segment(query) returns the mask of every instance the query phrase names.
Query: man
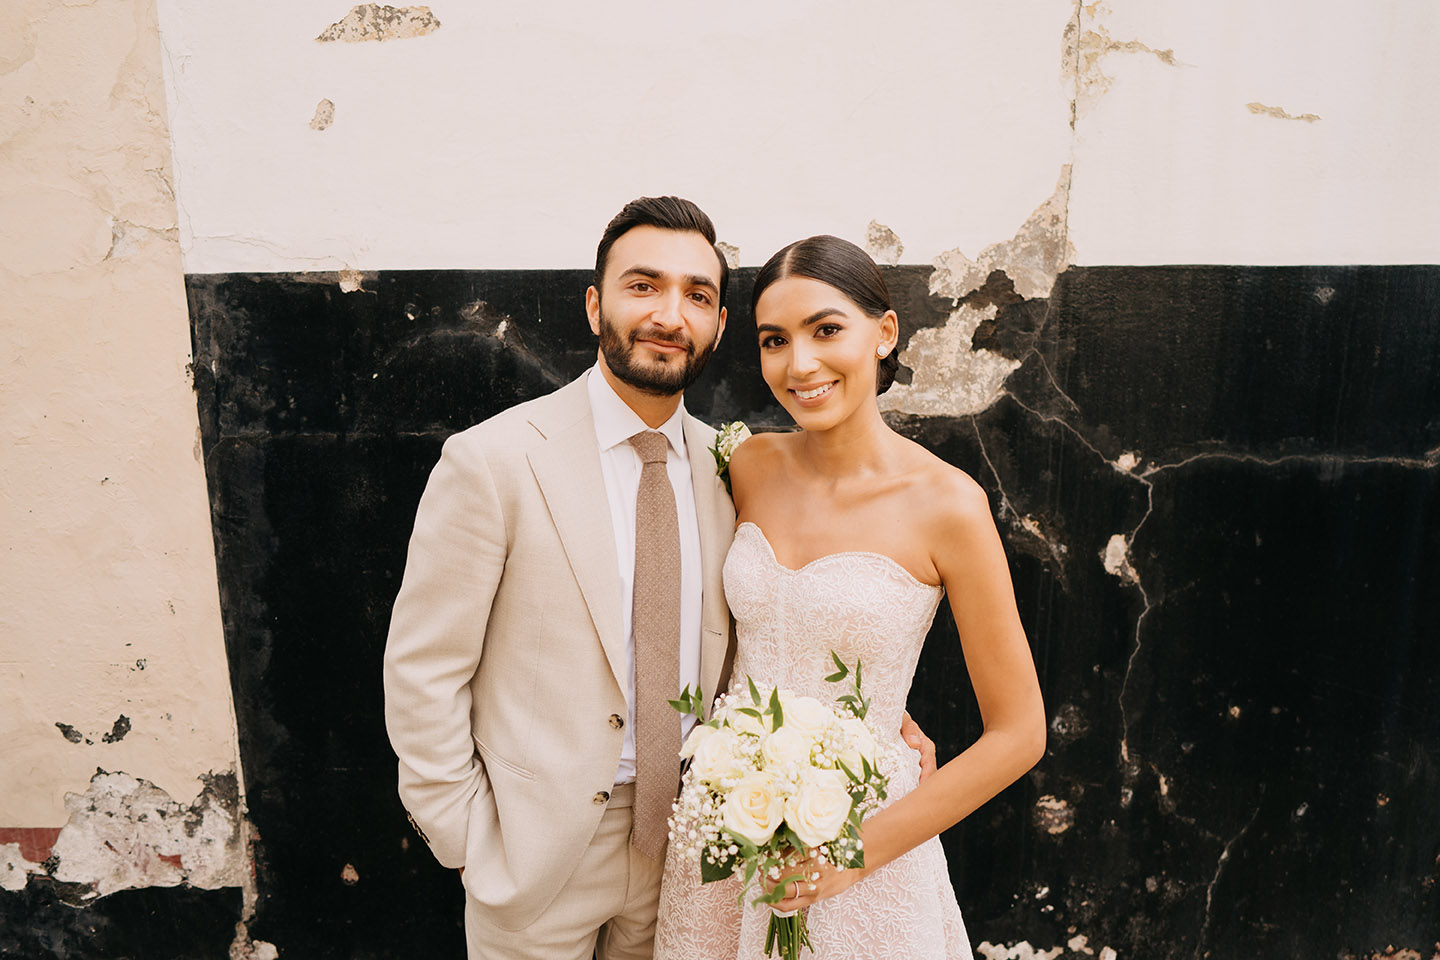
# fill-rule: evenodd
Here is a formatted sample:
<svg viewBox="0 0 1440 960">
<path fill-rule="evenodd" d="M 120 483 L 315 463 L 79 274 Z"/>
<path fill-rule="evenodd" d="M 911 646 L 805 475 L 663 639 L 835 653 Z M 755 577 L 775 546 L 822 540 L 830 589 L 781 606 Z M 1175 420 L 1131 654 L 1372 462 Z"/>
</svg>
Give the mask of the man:
<svg viewBox="0 0 1440 960">
<path fill-rule="evenodd" d="M 596 367 L 558 391 L 513 408 L 448 439 L 419 506 L 385 656 L 386 720 L 399 761 L 400 793 L 417 829 L 442 864 L 460 869 L 467 894 L 465 921 L 470 958 L 647 958 L 651 953 L 669 806 L 679 781 L 678 746 L 694 718 L 681 718 L 665 703 L 688 684 L 714 696 L 729 669 L 731 626 L 719 578 L 736 517 L 708 452 L 716 434 L 682 408 L 682 390 L 698 376 L 725 331 L 728 270 L 709 218 L 690 201 L 666 197 L 635 199 L 610 222 L 601 240 L 585 308 L 599 344 Z"/>
</svg>

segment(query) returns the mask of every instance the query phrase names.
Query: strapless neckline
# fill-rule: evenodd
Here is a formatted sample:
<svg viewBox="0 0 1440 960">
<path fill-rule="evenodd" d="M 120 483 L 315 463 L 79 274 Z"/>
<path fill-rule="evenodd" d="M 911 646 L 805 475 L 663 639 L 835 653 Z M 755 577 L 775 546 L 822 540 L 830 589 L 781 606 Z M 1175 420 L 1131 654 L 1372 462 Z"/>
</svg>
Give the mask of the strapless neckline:
<svg viewBox="0 0 1440 960">
<path fill-rule="evenodd" d="M 751 528 L 765 548 L 765 552 L 775 567 L 788 574 L 797 575 L 802 574 L 823 563 L 844 558 L 870 558 L 882 563 L 901 576 L 911 584 L 921 589 L 934 592 L 944 591 L 943 585 L 930 584 L 920 580 L 895 559 L 885 554 L 871 551 L 840 551 L 822 555 L 811 560 L 797 568 L 788 567 L 780 561 L 763 530 L 752 521 L 742 521 L 736 528 L 737 536 L 743 528 Z"/>
</svg>

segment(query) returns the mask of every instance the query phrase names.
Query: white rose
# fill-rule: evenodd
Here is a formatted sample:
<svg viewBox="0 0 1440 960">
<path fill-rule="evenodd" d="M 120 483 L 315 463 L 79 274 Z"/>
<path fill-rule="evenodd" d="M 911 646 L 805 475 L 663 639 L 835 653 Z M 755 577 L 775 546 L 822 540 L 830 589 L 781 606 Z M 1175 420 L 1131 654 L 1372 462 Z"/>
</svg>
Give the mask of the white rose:
<svg viewBox="0 0 1440 960">
<path fill-rule="evenodd" d="M 679 755 L 682 759 L 689 758 L 694 755 L 702 741 L 718 732 L 718 728 L 701 724 L 697 724 L 686 739 L 681 748 Z"/>
<path fill-rule="evenodd" d="M 861 720 L 853 717 L 840 722 L 845 744 L 840 754 L 840 760 L 854 773 L 859 777 L 863 772 L 861 757 L 869 761 L 872 767 L 875 765 L 878 745 L 869 727 Z"/>
<path fill-rule="evenodd" d="M 691 768 L 696 778 L 712 783 L 742 775 L 747 768 L 739 754 L 739 742 L 734 732 L 722 729 L 703 737 L 696 746 Z"/>
<path fill-rule="evenodd" d="M 817 742 L 822 739 L 826 731 L 837 719 L 833 711 L 815 698 L 806 695 L 782 699 L 783 720 L 782 727 L 793 730 L 803 735 L 812 742 Z"/>
<path fill-rule="evenodd" d="M 747 701 L 727 710 L 724 717 L 726 723 L 736 732 L 752 734 L 761 737 L 765 736 L 771 728 L 771 720 L 768 716 L 763 718 L 740 712 L 743 709 L 763 710 L 755 706 Z"/>
<path fill-rule="evenodd" d="M 775 767 L 794 762 L 809 762 L 813 743 L 806 737 L 786 724 L 769 735 L 762 744 L 762 753 L 767 766 Z"/>
<path fill-rule="evenodd" d="M 785 820 L 804 844 L 813 847 L 832 841 L 839 836 L 851 811 L 853 801 L 847 789 L 847 780 L 841 771 L 813 770 L 805 778 L 799 791 L 785 801 Z"/>
<path fill-rule="evenodd" d="M 743 777 L 728 794 L 721 809 L 723 826 L 732 833 L 758 845 L 768 842 L 782 821 L 785 808 L 774 777 L 763 772 L 753 772 Z"/>
</svg>

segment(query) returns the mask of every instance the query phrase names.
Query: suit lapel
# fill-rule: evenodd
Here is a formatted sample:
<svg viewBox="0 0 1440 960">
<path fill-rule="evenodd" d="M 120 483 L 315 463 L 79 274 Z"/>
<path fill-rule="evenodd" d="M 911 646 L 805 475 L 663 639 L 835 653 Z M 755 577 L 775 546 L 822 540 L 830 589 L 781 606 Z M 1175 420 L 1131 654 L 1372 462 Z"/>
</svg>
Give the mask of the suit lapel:
<svg viewBox="0 0 1440 960">
<path fill-rule="evenodd" d="M 699 529 L 702 561 L 702 610 L 701 685 L 709 700 L 720 692 L 717 688 L 725 668 L 730 636 L 728 608 L 723 593 L 722 568 L 733 535 L 734 509 L 722 482 L 716 474 L 712 452 L 713 436 L 697 419 L 687 415 L 683 420 Z"/>
<path fill-rule="evenodd" d="M 554 395 L 556 403 L 538 411 L 531 421 L 549 442 L 529 453 L 530 464 L 565 551 L 573 575 L 581 591 L 611 668 L 623 688 L 627 685 L 628 665 L 625 639 L 622 635 L 621 586 L 616 564 L 616 549 L 593 423 L 582 377 Z"/>
</svg>

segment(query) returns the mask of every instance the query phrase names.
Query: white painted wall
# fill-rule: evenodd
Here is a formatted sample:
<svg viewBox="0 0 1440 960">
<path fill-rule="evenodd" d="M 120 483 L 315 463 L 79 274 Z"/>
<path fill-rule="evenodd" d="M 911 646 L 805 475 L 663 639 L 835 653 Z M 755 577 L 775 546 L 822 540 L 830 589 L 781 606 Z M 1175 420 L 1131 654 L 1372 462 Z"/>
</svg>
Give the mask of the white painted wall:
<svg viewBox="0 0 1440 960">
<path fill-rule="evenodd" d="M 428 36 L 375 43 L 318 43 L 313 38 L 349 9 L 344 3 L 282 2 L 218 5 L 201 0 L 161 0 L 186 271 L 248 270 L 585 267 L 604 223 L 627 201 L 641 194 L 678 193 L 701 203 L 746 264 L 759 264 L 778 247 L 808 233 L 833 232 L 861 241 L 872 217 L 892 227 L 906 244 L 908 261 L 924 261 L 957 244 L 975 248 L 1010 235 L 1052 190 L 1069 148 L 1069 91 L 1061 76 L 1062 35 L 1073 8 L 1062 0 L 1009 4 L 942 1 L 891 5 L 851 0 L 750 0 L 721 4 L 546 2 L 432 3 L 442 28 Z M 321 97 L 335 103 L 334 125 L 320 132 L 307 125 Z"/>
<path fill-rule="evenodd" d="M 319 43 L 313 38 L 348 10 L 343 3 L 265 1 L 235 6 L 195 0 L 161 0 L 186 271 L 577 267 L 589 265 L 600 226 L 630 197 L 671 191 L 697 200 L 752 266 L 795 237 L 830 231 L 861 242 L 872 217 L 894 229 L 905 244 L 904 262 L 925 262 L 954 247 L 974 257 L 985 245 L 1008 239 L 1053 190 L 1063 164 L 1074 159 L 1069 232 L 1079 264 L 1440 262 L 1440 181 L 1432 173 L 1440 132 L 1440 62 L 1427 47 L 1440 32 L 1440 5 L 1409 0 L 1363 6 L 1296 0 L 988 3 L 975 0 L 900 3 L 744 0 L 720 6 L 634 2 L 434 3 L 442 28 L 428 36 L 375 43 Z M 320 132 L 308 124 L 322 97 L 335 102 L 334 124 Z M 1250 112 L 1250 102 L 1322 118 L 1312 122 Z M 1173 66 L 1150 51 L 1173 51 Z"/>
</svg>

